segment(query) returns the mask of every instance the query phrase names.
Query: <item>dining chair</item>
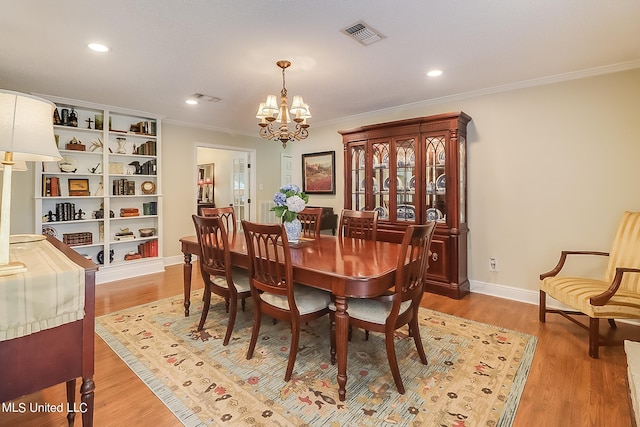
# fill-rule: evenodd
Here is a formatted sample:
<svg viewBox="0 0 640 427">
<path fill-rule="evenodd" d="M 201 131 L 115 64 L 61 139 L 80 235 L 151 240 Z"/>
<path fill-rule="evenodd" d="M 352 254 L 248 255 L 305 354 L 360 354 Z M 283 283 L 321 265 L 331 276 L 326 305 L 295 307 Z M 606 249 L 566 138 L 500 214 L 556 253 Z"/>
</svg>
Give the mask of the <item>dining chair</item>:
<svg viewBox="0 0 640 427">
<path fill-rule="evenodd" d="M 204 303 L 201 317 L 197 331 L 203 330 L 210 306 L 212 292 L 225 299 L 225 310 L 230 315 L 223 344 L 225 347 L 229 342 L 236 319 L 238 298 L 242 299 L 242 309 L 245 310 L 245 299 L 251 296 L 248 274 L 242 270 L 232 268 L 228 235 L 225 228 L 223 218 L 219 216 L 204 217 L 192 215 L 200 250 L 199 263 L 204 285 L 203 299 Z"/>
<path fill-rule="evenodd" d="M 561 251 L 560 258 L 554 269 L 540 275 L 539 321 L 545 323 L 546 313 L 557 313 L 581 327 L 589 331 L 589 356 L 598 359 L 599 346 L 615 344 L 615 342 L 602 340 L 599 331 L 599 319 L 607 319 L 612 328 L 616 327 L 615 318 L 640 319 L 640 212 L 624 212 L 611 248 L 609 252 L 587 251 Z M 591 255 L 608 257 L 608 264 L 602 279 L 558 275 L 563 268 L 569 255 Z M 546 301 L 548 295 L 566 306 L 561 309 L 547 308 Z M 588 326 L 576 319 L 577 315 L 586 315 L 589 319 Z"/>
<path fill-rule="evenodd" d="M 368 240 L 376 240 L 377 231 L 378 215 L 378 211 L 360 211 L 343 209 L 339 221 L 339 231 L 337 235 L 347 237 Z"/>
<path fill-rule="evenodd" d="M 301 222 L 302 226 L 302 232 L 301 236 L 305 238 L 309 238 L 314 239 L 319 237 L 320 233 L 321 219 L 323 211 L 322 207 L 314 208 L 307 207 L 297 214 L 297 219 Z"/>
<path fill-rule="evenodd" d="M 420 335 L 418 320 L 418 309 L 423 294 L 424 282 L 428 267 L 428 254 L 436 223 L 432 221 L 424 225 L 414 225 L 408 226 L 404 234 L 399 255 L 395 277 L 395 286 L 387 293 L 378 297 L 365 299 L 351 298 L 347 300 L 347 311 L 349 315 L 349 324 L 373 332 L 380 332 L 385 334 L 385 344 L 387 356 L 394 381 L 399 393 L 404 394 L 405 390 L 398 366 L 394 342 L 394 332 L 404 325 L 408 325 L 410 337 L 412 336 L 421 362 L 426 365 L 427 361 Z M 331 352 L 331 362 L 335 364 L 336 352 L 335 321 L 335 304 L 330 304 L 331 330 L 330 338 Z"/>
<path fill-rule="evenodd" d="M 220 216 L 223 220 L 228 234 L 234 234 L 237 232 L 236 225 L 235 212 L 233 206 L 224 206 L 226 207 L 210 208 L 201 208 L 201 215 L 205 217 L 216 215 Z"/>
<path fill-rule="evenodd" d="M 249 273 L 251 293 L 254 300 L 254 319 L 250 343 L 246 357 L 252 359 L 258 337 L 263 313 L 280 320 L 289 322 L 291 326 L 291 341 L 285 377 L 285 381 L 290 381 L 298 350 L 300 330 L 302 324 L 321 317 L 329 313 L 330 296 L 328 292 L 293 283 L 293 272 L 290 249 L 284 228 L 281 224 L 259 224 L 242 220 L 242 227 L 244 231 L 249 259 Z"/>
</svg>

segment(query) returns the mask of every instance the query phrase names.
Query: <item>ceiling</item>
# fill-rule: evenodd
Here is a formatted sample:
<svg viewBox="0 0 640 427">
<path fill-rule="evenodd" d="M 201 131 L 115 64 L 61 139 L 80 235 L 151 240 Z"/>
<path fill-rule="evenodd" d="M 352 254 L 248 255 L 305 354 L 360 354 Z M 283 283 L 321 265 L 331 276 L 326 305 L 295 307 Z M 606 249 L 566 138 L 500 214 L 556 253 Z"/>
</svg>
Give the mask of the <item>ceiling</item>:
<svg viewBox="0 0 640 427">
<path fill-rule="evenodd" d="M 462 0 L 122 0 L 60 0 L 0 0 L 0 88 L 70 98 L 154 113 L 172 121 L 249 134 L 257 134 L 256 105 L 270 94 L 278 94 L 282 84 L 281 71 L 274 62 L 286 58 L 293 63 L 285 75 L 289 96 L 301 94 L 312 110 L 311 127 L 367 112 L 481 92 L 494 91 L 576 76 L 640 67 L 640 0 L 498 0 L 484 1 Z M 340 31 L 362 20 L 386 37 L 366 47 Z M 220 102 L 204 102 L 192 107 L 184 102 L 194 92 L 221 98 Z M 92 41 L 107 44 L 111 50 L 104 55 L 90 51 L 86 45 Z M 426 72 L 437 67 L 445 72 L 439 78 L 427 78 Z"/>
</svg>

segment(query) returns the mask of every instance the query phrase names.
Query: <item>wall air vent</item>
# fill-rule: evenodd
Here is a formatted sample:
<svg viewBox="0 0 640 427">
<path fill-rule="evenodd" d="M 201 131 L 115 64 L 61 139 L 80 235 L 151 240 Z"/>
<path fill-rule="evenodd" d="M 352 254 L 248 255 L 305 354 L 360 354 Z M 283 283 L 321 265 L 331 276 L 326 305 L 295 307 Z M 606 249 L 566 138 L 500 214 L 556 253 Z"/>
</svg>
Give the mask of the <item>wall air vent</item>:
<svg viewBox="0 0 640 427">
<path fill-rule="evenodd" d="M 361 21 L 342 30 L 342 32 L 360 43 L 366 46 L 370 45 L 385 38 L 385 36 L 380 33 L 364 22 Z"/>
</svg>

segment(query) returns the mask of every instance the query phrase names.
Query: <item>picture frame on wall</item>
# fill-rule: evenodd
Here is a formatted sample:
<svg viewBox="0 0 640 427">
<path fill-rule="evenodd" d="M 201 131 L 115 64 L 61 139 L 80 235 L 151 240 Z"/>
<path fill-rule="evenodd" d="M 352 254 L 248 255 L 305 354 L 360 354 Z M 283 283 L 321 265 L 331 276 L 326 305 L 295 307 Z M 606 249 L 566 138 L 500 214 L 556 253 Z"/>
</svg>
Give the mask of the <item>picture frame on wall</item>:
<svg viewBox="0 0 640 427">
<path fill-rule="evenodd" d="M 336 194 L 335 165 L 335 151 L 326 151 L 322 152 L 302 154 L 302 181 L 303 191 L 308 194 Z"/>
</svg>

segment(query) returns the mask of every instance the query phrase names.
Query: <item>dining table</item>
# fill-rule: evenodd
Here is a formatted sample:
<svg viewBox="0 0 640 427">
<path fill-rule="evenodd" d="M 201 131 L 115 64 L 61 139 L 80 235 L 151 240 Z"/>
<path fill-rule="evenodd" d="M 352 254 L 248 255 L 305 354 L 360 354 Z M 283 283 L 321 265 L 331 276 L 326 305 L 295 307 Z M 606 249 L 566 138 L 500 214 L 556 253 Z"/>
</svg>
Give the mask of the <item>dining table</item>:
<svg viewBox="0 0 640 427">
<path fill-rule="evenodd" d="M 339 387 L 339 400 L 344 401 L 346 397 L 348 333 L 349 329 L 348 298 L 369 298 L 381 295 L 393 286 L 399 253 L 401 245 L 396 243 L 356 239 L 339 236 L 321 235 L 314 239 L 301 239 L 299 243 L 290 245 L 294 282 L 331 292 L 335 300 L 336 353 L 338 369 L 337 380 Z M 200 253 L 197 237 L 193 235 L 180 238 L 181 246 L 184 257 L 183 273 L 184 285 L 184 302 L 185 316 L 189 316 L 192 268 L 192 256 Z M 235 266 L 248 269 L 249 261 L 244 234 L 236 233 L 230 236 L 229 244 L 231 255 L 231 263 Z"/>
</svg>

